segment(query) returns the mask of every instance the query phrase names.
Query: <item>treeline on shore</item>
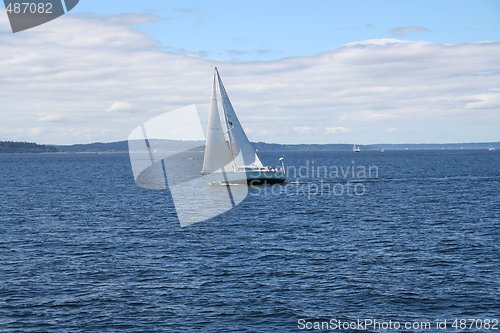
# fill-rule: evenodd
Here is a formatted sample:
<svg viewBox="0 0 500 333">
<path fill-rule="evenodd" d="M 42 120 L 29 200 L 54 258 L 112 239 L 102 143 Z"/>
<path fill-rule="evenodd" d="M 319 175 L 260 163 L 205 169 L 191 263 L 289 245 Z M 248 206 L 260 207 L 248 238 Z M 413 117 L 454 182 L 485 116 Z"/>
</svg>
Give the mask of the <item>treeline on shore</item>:
<svg viewBox="0 0 500 333">
<path fill-rule="evenodd" d="M 45 153 L 58 152 L 58 149 L 54 146 L 40 144 L 29 142 L 22 142 L 4 141 L 0 141 L 0 153 Z"/>
<path fill-rule="evenodd" d="M 127 152 L 129 147 L 128 141 L 122 141 L 105 143 L 99 142 L 84 144 L 62 145 L 47 145 L 28 142 L 0 141 L 0 153 L 66 153 L 87 152 L 91 153 L 104 152 Z M 500 149 L 500 142 L 480 142 L 478 143 L 457 143 L 435 144 L 389 144 L 359 145 L 361 151 L 392 150 L 426 150 L 449 149 L 484 149 L 493 148 Z M 279 144 L 258 142 L 253 144 L 254 148 L 258 151 L 351 151 L 353 146 L 350 144 Z M 159 140 L 158 139 L 148 140 L 160 149 L 177 149 L 184 150 L 189 148 L 195 146 L 203 151 L 204 141 Z"/>
</svg>

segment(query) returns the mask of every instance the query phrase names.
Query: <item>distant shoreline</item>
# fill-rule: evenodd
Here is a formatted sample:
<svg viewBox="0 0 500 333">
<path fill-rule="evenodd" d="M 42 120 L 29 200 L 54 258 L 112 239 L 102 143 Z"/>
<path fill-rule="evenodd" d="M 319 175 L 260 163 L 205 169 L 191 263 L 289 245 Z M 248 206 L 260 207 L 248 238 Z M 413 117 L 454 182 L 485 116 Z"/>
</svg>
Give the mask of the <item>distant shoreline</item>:
<svg viewBox="0 0 500 333">
<path fill-rule="evenodd" d="M 61 145 L 46 145 L 29 142 L 0 141 L 0 153 L 47 153 L 51 154 L 64 153 L 124 153 L 128 152 L 128 141 L 123 141 L 104 143 L 99 142 L 87 144 Z M 500 150 L 500 142 L 473 142 L 471 143 L 420 144 L 381 144 L 359 145 L 361 152 L 366 151 L 380 151 L 385 150 L 390 151 L 409 150 L 486 150 L 493 147 L 496 150 Z M 352 151 L 353 144 L 276 144 L 270 143 L 258 142 L 253 144 L 256 149 L 261 152 L 274 151 Z M 187 144 L 192 147 L 193 141 L 157 140 L 151 140 L 166 148 L 181 148 Z M 204 141 L 193 142 L 203 148 Z"/>
</svg>

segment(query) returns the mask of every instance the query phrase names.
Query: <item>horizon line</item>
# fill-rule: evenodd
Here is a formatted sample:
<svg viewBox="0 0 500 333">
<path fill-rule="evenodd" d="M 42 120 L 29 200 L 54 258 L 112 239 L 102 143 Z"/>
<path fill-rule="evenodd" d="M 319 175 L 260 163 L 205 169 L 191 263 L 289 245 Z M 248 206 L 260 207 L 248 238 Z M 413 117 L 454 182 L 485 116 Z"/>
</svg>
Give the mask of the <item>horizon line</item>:
<svg viewBox="0 0 500 333">
<path fill-rule="evenodd" d="M 496 141 L 473 141 L 451 142 L 430 142 L 408 143 L 377 143 L 359 144 L 354 142 L 350 143 L 342 142 L 344 143 L 279 143 L 275 142 L 255 141 L 251 141 L 251 143 L 256 144 L 284 145 L 352 145 L 365 146 L 388 145 L 449 145 L 472 144 L 500 144 L 500 139 Z M 123 140 L 103 142 L 104 141 L 97 141 L 85 143 L 62 143 L 58 144 L 48 143 L 42 143 L 34 141 L 22 141 L 4 140 L 0 140 L 0 142 L 22 143 L 26 143 L 49 146 L 67 146 L 80 145 L 103 144 L 111 144 L 116 143 L 127 142 L 130 140 Z M 194 141 L 205 142 L 205 140 L 184 140 L 164 139 L 152 138 L 149 140 L 153 140 L 178 141 L 185 142 Z"/>
</svg>

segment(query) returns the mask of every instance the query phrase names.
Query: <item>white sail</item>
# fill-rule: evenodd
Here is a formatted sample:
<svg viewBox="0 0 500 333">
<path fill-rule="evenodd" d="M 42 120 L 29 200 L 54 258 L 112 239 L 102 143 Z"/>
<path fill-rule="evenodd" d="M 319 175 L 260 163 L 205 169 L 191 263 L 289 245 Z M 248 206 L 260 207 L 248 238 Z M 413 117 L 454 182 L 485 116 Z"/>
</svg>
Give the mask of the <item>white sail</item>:
<svg viewBox="0 0 500 333">
<path fill-rule="evenodd" d="M 236 167 L 246 167 L 259 168 L 264 167 L 262 163 L 248 139 L 238 119 L 227 94 L 217 69 L 215 67 L 215 74 L 217 78 L 220 93 L 222 98 L 222 102 L 227 130 L 231 147 L 230 152 L 234 159 Z"/>
<path fill-rule="evenodd" d="M 218 172 L 229 171 L 233 171 L 234 167 L 228 169 L 226 165 L 230 165 L 233 164 L 233 157 L 230 151 L 228 143 L 225 138 L 222 124 L 220 119 L 217 100 L 216 83 L 216 78 L 214 74 L 213 88 L 211 102 L 211 107 L 209 115 L 207 135 L 205 150 L 202 173 L 204 174 Z"/>
</svg>

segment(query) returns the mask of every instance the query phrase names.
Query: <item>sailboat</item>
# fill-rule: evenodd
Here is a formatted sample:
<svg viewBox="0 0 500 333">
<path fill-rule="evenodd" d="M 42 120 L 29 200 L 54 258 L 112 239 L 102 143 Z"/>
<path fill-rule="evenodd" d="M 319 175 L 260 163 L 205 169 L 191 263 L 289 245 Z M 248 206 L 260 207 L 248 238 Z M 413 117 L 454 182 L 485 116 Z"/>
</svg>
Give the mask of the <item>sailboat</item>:
<svg viewBox="0 0 500 333">
<path fill-rule="evenodd" d="M 360 152 L 361 151 L 359 146 L 356 146 L 354 143 L 353 148 L 353 152 Z"/>
<path fill-rule="evenodd" d="M 279 159 L 281 165 L 277 167 L 264 166 L 256 151 L 251 144 L 235 112 L 216 66 L 214 70 L 211 104 L 208 121 L 202 173 L 210 183 L 220 183 L 224 184 L 237 183 L 259 184 L 264 183 L 283 183 L 286 179 L 286 172 L 284 164 L 284 156 Z M 219 102 L 222 109 L 222 122 L 219 110 Z"/>
</svg>

